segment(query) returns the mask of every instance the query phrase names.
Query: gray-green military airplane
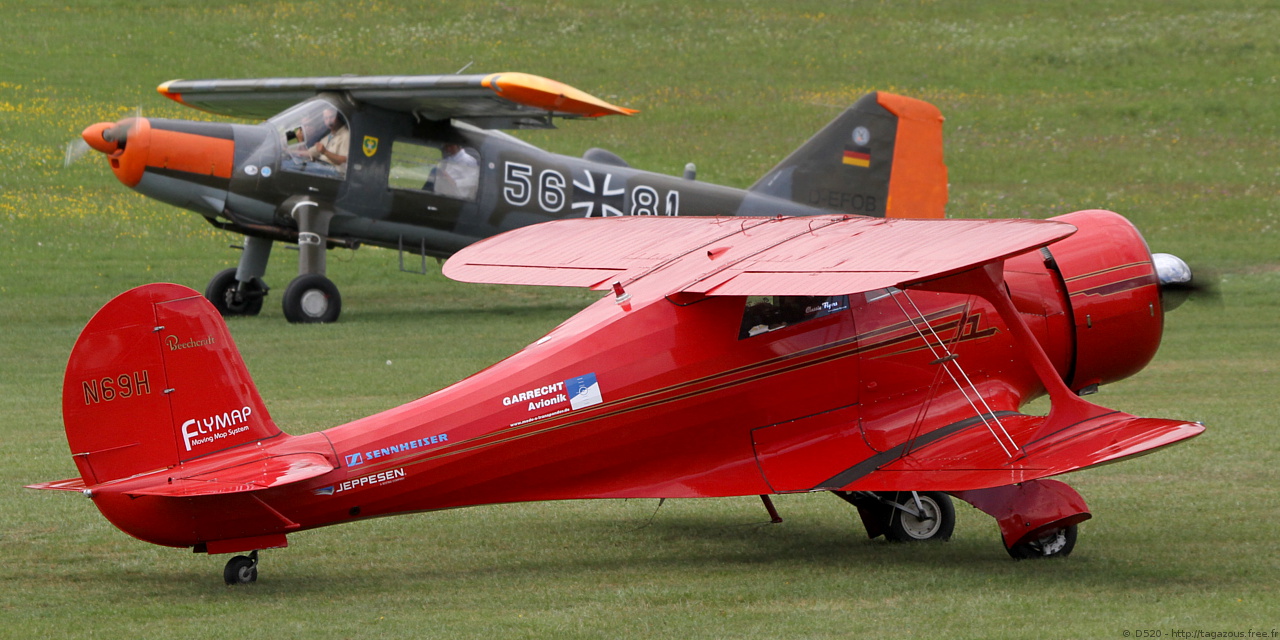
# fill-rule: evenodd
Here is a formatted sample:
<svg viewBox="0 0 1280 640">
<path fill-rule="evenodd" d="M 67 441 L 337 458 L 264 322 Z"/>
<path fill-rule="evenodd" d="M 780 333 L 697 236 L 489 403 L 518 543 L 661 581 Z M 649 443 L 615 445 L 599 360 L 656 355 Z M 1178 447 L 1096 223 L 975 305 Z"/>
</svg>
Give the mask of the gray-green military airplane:
<svg viewBox="0 0 1280 640">
<path fill-rule="evenodd" d="M 819 215 L 833 212 L 880 217 L 943 218 L 948 185 L 942 153 L 942 115 L 932 104 L 880 91 L 862 97 L 746 191 L 695 181 L 692 164 L 681 177 L 636 170 L 612 152 L 591 148 L 580 159 L 546 152 L 499 130 L 553 127 L 553 120 L 635 114 L 554 80 L 520 73 L 478 75 L 378 76 L 171 81 L 158 87 L 161 95 L 214 114 L 259 120 L 257 125 L 135 117 L 92 125 L 81 134 L 86 144 L 106 155 L 119 181 L 147 196 L 198 213 L 214 226 L 245 236 L 239 265 L 216 274 L 204 293 L 223 315 L 257 315 L 269 290 L 263 279 L 274 242 L 297 244 L 299 251 L 298 275 L 283 292 L 283 313 L 290 322 L 333 322 L 342 311 L 339 290 L 326 275 L 326 250 L 367 244 L 399 250 L 404 255 L 446 257 L 477 240 L 518 227 L 565 217 L 652 216 Z"/>
</svg>

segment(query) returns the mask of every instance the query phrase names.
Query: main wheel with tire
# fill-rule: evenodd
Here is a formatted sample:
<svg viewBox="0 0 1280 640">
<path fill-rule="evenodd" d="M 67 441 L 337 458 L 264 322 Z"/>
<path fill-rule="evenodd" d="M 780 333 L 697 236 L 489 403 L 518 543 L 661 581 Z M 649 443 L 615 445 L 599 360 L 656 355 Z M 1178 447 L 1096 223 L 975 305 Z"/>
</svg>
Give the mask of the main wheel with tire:
<svg viewBox="0 0 1280 640">
<path fill-rule="evenodd" d="M 292 323 L 328 323 L 337 321 L 341 311 L 341 299 L 338 289 L 334 283 L 322 275 L 309 274 L 297 277 L 287 287 L 283 296 L 283 309 L 286 319 Z"/>
<path fill-rule="evenodd" d="M 1078 532 L 1076 524 L 1050 532 L 1034 540 L 1025 541 L 1007 549 L 1009 555 L 1016 560 L 1046 558 L 1063 558 L 1068 556 L 1074 548 L 1077 538 Z"/>
<path fill-rule="evenodd" d="M 242 316 L 255 316 L 260 313 L 267 288 L 260 279 L 255 278 L 242 286 L 236 278 L 237 268 L 232 267 L 224 270 L 215 275 L 207 286 L 204 294 L 223 317 Z"/>
<path fill-rule="evenodd" d="M 898 542 L 941 541 L 948 540 L 954 531 L 955 521 L 954 507 L 950 497 L 945 493 L 929 491 L 914 493 L 901 492 L 898 502 L 906 509 L 894 507 L 890 517 L 889 527 L 885 534 L 889 540 Z"/>
<path fill-rule="evenodd" d="M 224 582 L 229 585 L 250 584 L 257 580 L 257 563 L 256 552 L 250 556 L 235 556 L 228 561 L 224 568 Z"/>
</svg>

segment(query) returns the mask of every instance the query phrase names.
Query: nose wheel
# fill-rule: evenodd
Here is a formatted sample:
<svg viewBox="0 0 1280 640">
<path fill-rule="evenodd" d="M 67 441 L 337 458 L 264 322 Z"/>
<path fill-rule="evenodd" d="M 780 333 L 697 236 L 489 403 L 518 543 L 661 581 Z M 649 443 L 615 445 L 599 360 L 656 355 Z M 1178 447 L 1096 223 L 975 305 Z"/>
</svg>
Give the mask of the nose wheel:
<svg viewBox="0 0 1280 640">
<path fill-rule="evenodd" d="M 252 584 L 257 580 L 258 551 L 254 550 L 247 556 L 235 556 L 228 561 L 224 568 L 224 580 L 227 585 Z"/>
</svg>

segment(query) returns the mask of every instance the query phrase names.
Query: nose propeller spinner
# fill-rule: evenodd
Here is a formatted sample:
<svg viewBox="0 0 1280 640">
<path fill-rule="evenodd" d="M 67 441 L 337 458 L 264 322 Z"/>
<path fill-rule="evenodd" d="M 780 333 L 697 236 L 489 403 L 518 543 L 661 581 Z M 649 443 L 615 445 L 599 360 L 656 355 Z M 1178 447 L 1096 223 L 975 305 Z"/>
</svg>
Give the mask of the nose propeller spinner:
<svg viewBox="0 0 1280 640">
<path fill-rule="evenodd" d="M 1216 295 L 1213 284 L 1213 279 L 1203 276 L 1197 278 L 1195 273 L 1187 263 L 1175 255 L 1167 253 L 1153 253 L 1151 257 L 1158 279 L 1165 311 L 1170 311 L 1179 307 L 1193 295 L 1206 294 L 1212 297 Z"/>
<path fill-rule="evenodd" d="M 135 110 L 134 115 L 115 122 L 100 122 L 86 128 L 82 131 L 80 139 L 69 141 L 66 146 L 64 158 L 64 169 L 80 159 L 91 149 L 110 155 L 123 149 L 127 142 L 130 132 L 142 116 L 140 108 Z"/>
</svg>

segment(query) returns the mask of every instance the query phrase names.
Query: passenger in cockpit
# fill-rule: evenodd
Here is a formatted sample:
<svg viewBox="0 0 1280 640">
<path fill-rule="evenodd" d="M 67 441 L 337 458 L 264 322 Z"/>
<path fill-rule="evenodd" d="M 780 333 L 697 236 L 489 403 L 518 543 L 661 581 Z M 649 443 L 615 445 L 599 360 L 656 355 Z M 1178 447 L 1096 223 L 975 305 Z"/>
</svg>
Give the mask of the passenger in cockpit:
<svg viewBox="0 0 1280 640">
<path fill-rule="evenodd" d="M 473 200 L 478 184 L 479 168 L 477 160 L 456 143 L 448 143 L 443 146 L 443 156 L 438 164 L 435 173 L 435 191 L 442 195 L 469 200 Z"/>
</svg>

